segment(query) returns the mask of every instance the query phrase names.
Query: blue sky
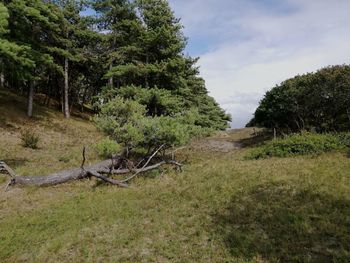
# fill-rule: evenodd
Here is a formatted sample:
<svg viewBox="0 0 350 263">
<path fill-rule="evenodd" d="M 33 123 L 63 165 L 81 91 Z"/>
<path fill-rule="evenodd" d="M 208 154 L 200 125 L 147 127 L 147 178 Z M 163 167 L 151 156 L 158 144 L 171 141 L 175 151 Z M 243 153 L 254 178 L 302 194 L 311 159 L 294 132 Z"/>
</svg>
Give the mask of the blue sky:
<svg viewBox="0 0 350 263">
<path fill-rule="evenodd" d="M 282 81 L 295 75 L 313 71 L 328 65 L 350 63 L 350 0 L 169 0 L 171 5 L 177 17 L 181 18 L 185 34 L 190 39 L 186 52 L 192 56 L 200 56 L 199 64 L 201 68 L 201 75 L 206 81 L 207 87 L 211 94 L 233 117 L 233 127 L 242 127 L 248 122 L 262 97 L 266 91 Z"/>
<path fill-rule="evenodd" d="M 350 0 L 168 0 L 176 16 L 182 20 L 185 35 L 189 38 L 186 53 L 194 57 L 200 56 L 199 64 L 202 77 L 206 80 L 206 84 L 211 96 L 213 96 L 227 112 L 231 113 L 233 118 L 232 126 L 236 128 L 242 127 L 248 122 L 265 92 L 286 79 L 296 75 L 314 71 L 325 66 L 339 64 L 350 64 Z"/>
</svg>

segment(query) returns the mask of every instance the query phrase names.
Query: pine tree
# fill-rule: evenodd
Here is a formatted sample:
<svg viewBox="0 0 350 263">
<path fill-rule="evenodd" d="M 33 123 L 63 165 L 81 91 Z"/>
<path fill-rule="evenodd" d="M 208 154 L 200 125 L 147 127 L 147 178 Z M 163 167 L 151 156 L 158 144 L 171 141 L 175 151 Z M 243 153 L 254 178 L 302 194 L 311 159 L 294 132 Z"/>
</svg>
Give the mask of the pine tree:
<svg viewBox="0 0 350 263">
<path fill-rule="evenodd" d="M 74 67 L 74 63 L 81 63 L 84 59 L 83 50 L 87 43 L 87 38 L 90 38 L 91 32 L 88 28 L 86 21 L 80 14 L 84 7 L 83 1 L 69 0 L 56 0 L 52 2 L 57 5 L 62 15 L 60 22 L 60 29 L 55 39 L 56 43 L 49 49 L 55 54 L 58 55 L 57 63 L 62 65 L 63 71 L 62 110 L 66 118 L 70 118 L 70 102 L 69 104 L 70 77 L 69 70 Z"/>
<path fill-rule="evenodd" d="M 194 108 L 201 115 L 196 124 L 209 128 L 222 129 L 227 128 L 227 122 L 230 118 L 208 94 L 203 79 L 199 77 L 199 70 L 195 64 L 199 60 L 184 56 L 184 50 L 186 46 L 186 39 L 182 32 L 183 28 L 179 20 L 174 15 L 167 1 L 163 0 L 137 0 L 134 6 L 135 12 L 139 16 L 134 19 L 134 23 L 139 25 L 138 30 L 132 31 L 138 35 L 128 40 L 115 49 L 115 53 L 118 54 L 125 50 L 134 50 L 132 55 L 127 54 L 129 58 L 120 59 L 118 65 L 115 65 L 107 74 L 108 77 L 114 77 L 119 80 L 123 86 L 131 85 L 135 85 L 141 88 L 152 89 L 153 94 L 147 103 L 147 107 L 154 107 L 161 94 L 154 94 L 154 90 L 167 90 L 171 91 L 173 97 L 181 98 L 183 107 L 181 110 L 186 111 Z M 159 115 L 165 114 L 166 111 L 157 111 Z M 114 30 L 110 35 L 117 35 Z M 120 26 L 120 22 L 113 26 Z"/>
<path fill-rule="evenodd" d="M 55 64 L 53 58 L 48 50 L 49 48 L 49 41 L 53 34 L 59 30 L 57 23 L 59 19 L 57 10 L 53 4 L 48 3 L 38 0 L 29 1 L 19 0 L 4 1 L 9 13 L 9 25 L 8 23 L 9 33 L 7 34 L 8 42 L 12 40 L 15 44 L 10 47 L 10 52 L 5 52 L 12 65 L 19 61 L 22 67 L 14 67 L 20 74 L 24 82 L 30 81 L 28 92 L 28 105 L 27 114 L 30 118 L 33 113 L 33 104 L 34 90 L 36 85 L 36 81 L 40 78 L 39 73 L 47 69 L 56 70 L 60 70 L 59 66 Z M 16 52 L 11 52 L 13 50 Z"/>
<path fill-rule="evenodd" d="M 143 51 L 138 46 L 138 40 L 140 36 L 141 22 L 137 16 L 136 11 L 133 4 L 126 0 L 111 0 L 107 1 L 103 0 L 98 0 L 94 2 L 94 7 L 99 17 L 98 21 L 99 25 L 99 28 L 103 33 L 104 59 L 109 67 L 105 70 L 110 72 L 104 77 L 108 78 L 108 86 L 113 87 L 116 81 L 117 87 L 134 83 L 137 69 L 133 67 L 132 62 L 138 61 L 139 54 Z M 120 70 L 126 74 L 119 74 L 115 71 Z M 130 81 L 130 73 L 131 73 L 132 81 Z"/>
</svg>

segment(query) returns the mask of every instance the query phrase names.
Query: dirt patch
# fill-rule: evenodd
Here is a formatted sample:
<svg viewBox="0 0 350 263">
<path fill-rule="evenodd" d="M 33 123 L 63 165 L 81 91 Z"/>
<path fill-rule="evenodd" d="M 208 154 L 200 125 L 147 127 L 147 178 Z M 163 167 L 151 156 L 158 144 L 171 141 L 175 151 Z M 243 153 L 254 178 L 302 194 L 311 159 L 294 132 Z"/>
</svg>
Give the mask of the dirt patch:
<svg viewBox="0 0 350 263">
<path fill-rule="evenodd" d="M 229 152 L 231 151 L 240 149 L 241 147 L 240 143 L 236 142 L 229 141 L 224 139 L 218 139 L 212 138 L 210 139 L 202 140 L 192 144 L 191 147 L 192 148 L 196 150 L 205 151 L 224 152 Z"/>
<path fill-rule="evenodd" d="M 262 129 L 254 128 L 243 128 L 241 129 L 231 129 L 226 131 L 222 131 L 217 133 L 213 136 L 209 138 L 203 139 L 195 142 L 191 144 L 191 148 L 195 150 L 205 151 L 222 152 L 228 152 L 240 149 L 248 146 L 253 145 L 261 140 L 258 139 L 266 139 L 261 136 L 265 134 Z"/>
</svg>

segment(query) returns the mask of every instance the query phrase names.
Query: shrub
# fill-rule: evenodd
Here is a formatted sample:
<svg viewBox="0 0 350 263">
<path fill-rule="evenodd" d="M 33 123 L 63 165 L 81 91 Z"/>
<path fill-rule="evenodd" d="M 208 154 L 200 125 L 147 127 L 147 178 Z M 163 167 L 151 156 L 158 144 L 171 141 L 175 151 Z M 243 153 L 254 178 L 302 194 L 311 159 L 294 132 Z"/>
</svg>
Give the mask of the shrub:
<svg viewBox="0 0 350 263">
<path fill-rule="evenodd" d="M 22 145 L 27 148 L 36 149 L 38 148 L 38 144 L 40 140 L 40 139 L 39 135 L 34 132 L 33 132 L 29 130 L 26 130 L 21 133 L 21 135 Z"/>
<path fill-rule="evenodd" d="M 130 149 L 140 147 L 147 149 L 155 148 L 165 144 L 165 148 L 173 146 L 179 146 L 187 143 L 192 138 L 203 136 L 208 134 L 212 130 L 203 128 L 195 124 L 198 113 L 194 111 L 184 111 L 184 113 L 178 113 L 172 116 L 149 116 L 144 105 L 141 105 L 139 102 L 119 97 L 116 97 L 100 107 L 100 113 L 95 117 L 95 121 L 98 127 L 117 142 Z"/>
<path fill-rule="evenodd" d="M 292 135 L 286 137 L 269 142 L 264 145 L 253 150 L 245 157 L 248 159 L 257 159 L 271 157 L 284 157 L 302 155 L 306 155 L 315 154 L 315 155 L 334 150 L 340 150 L 346 147 L 346 143 L 350 143 L 350 134 L 324 134 L 302 133 L 304 134 Z"/>
<path fill-rule="evenodd" d="M 109 158 L 114 154 L 118 153 L 121 149 L 120 145 L 118 144 L 114 141 L 108 138 L 107 138 L 100 140 L 95 146 L 95 148 L 99 156 L 105 158 Z"/>
<path fill-rule="evenodd" d="M 254 114 L 254 118 L 250 121 L 249 126 L 260 126 L 270 128 L 279 127 L 279 130 L 292 131 L 300 131 L 305 130 L 322 132 L 337 131 L 350 131 L 349 115 L 350 95 L 350 65 L 341 65 L 324 68 L 316 72 L 303 75 L 299 75 L 291 79 L 286 80 L 269 91 L 264 96 Z"/>
<path fill-rule="evenodd" d="M 350 133 L 341 133 L 337 134 L 337 135 L 340 140 L 340 143 L 345 147 L 349 148 L 350 150 Z"/>
</svg>

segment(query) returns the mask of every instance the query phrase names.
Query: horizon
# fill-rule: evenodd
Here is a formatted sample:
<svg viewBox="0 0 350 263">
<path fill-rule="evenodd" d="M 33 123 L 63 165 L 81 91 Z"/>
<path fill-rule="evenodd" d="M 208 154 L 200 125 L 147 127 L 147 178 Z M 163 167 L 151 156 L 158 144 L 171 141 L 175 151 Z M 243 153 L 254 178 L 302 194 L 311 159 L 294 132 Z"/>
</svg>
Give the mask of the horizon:
<svg viewBox="0 0 350 263">
<path fill-rule="evenodd" d="M 200 75 L 205 81 L 209 93 L 232 118 L 231 128 L 242 128 L 248 123 L 266 92 L 285 80 L 295 76 L 313 72 L 328 66 L 346 64 L 350 64 L 350 50 L 346 47 L 350 42 L 350 29 L 346 25 L 350 23 L 350 1 L 342 0 L 329 1 L 307 2 L 300 0 L 262 0 L 220 0 L 220 6 L 216 0 L 195 0 L 191 1 L 181 0 L 169 0 L 170 5 L 174 12 L 176 17 L 181 19 L 184 35 L 189 39 L 184 53 L 192 57 L 200 57 L 197 64 L 200 68 Z M 91 14 L 91 10 L 87 10 L 83 13 Z"/>
<path fill-rule="evenodd" d="M 286 0 L 281 1 L 275 0 L 220 0 L 222 1 L 206 0 L 202 1 L 170 0 L 169 2 L 175 13 L 176 17 L 180 18 L 184 28 L 184 33 L 188 39 L 188 45 L 185 51 L 191 56 L 198 56 L 201 75 L 205 80 L 209 94 L 215 98 L 222 108 L 232 115 L 232 128 L 242 128 L 251 118 L 253 113 L 266 92 L 278 84 L 287 79 L 332 65 L 349 64 L 350 60 L 350 51 L 347 46 L 350 42 L 349 14 L 350 10 L 350 1 L 342 0 L 331 1 L 325 0 L 316 1 Z"/>
</svg>

